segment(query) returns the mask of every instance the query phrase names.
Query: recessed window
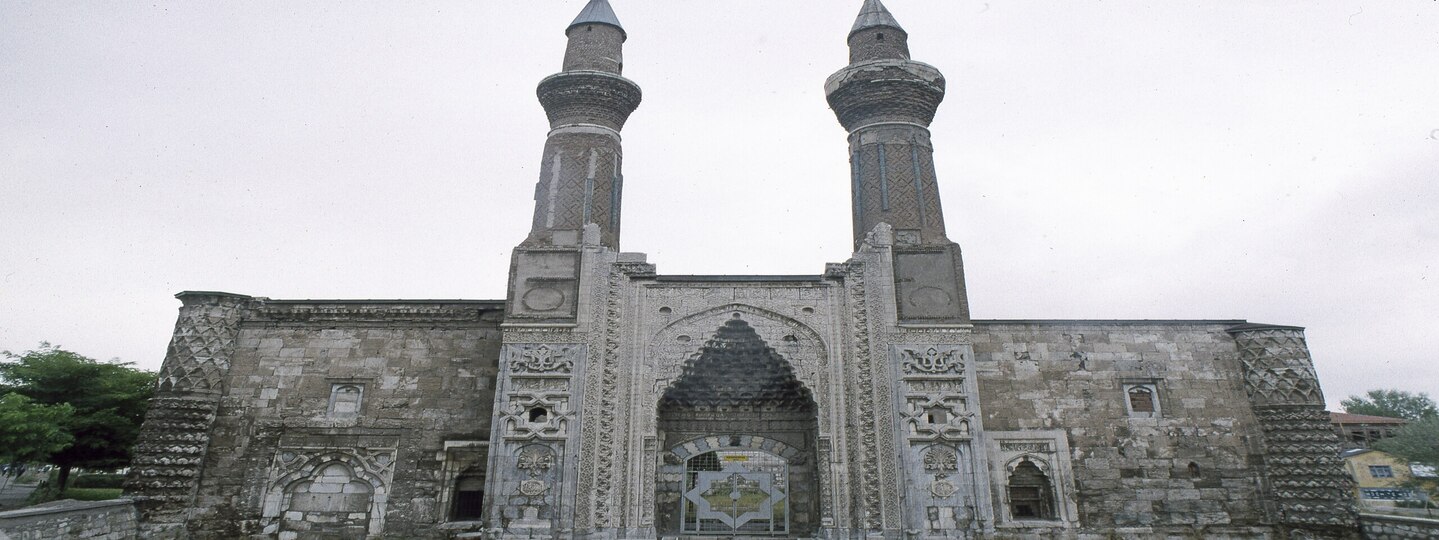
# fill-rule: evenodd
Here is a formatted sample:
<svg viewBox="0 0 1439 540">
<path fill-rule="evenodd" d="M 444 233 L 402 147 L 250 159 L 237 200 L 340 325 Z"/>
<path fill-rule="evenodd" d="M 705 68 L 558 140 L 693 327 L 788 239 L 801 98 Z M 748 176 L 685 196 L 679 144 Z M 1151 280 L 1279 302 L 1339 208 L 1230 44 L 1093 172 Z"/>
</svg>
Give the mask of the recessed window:
<svg viewBox="0 0 1439 540">
<path fill-rule="evenodd" d="M 1130 417 L 1159 417 L 1161 412 L 1157 386 L 1155 382 L 1135 382 L 1123 384 L 1125 406 Z"/>
<path fill-rule="evenodd" d="M 1391 466 L 1383 465 L 1370 465 L 1369 468 L 1370 475 L 1375 478 L 1392 478 L 1394 475 Z"/>
<path fill-rule="evenodd" d="M 948 423 L 948 411 L 942 408 L 932 408 L 927 411 L 927 419 L 930 424 L 934 424 L 936 425 Z"/>
<path fill-rule="evenodd" d="M 1187 467 L 1189 474 L 1192 479 L 1201 479 L 1202 476 L 1200 466 L 1194 462 L 1190 462 Z"/>
<path fill-rule="evenodd" d="M 469 521 L 482 519 L 482 512 L 484 496 L 484 477 L 476 474 L 468 474 L 458 478 L 456 482 L 454 504 L 452 519 L 456 521 Z"/>
<path fill-rule="evenodd" d="M 1128 393 L 1128 398 L 1130 403 L 1130 407 L 1133 412 L 1138 412 L 1151 413 L 1155 411 L 1152 390 L 1141 386 L 1137 386 L 1130 389 Z"/>
<path fill-rule="evenodd" d="M 1008 487 L 1011 517 L 1016 520 L 1055 520 L 1053 488 L 1047 475 L 1029 459 L 1025 457 L 1014 469 L 1009 478 Z"/>
<path fill-rule="evenodd" d="M 364 385 L 359 383 L 333 383 L 332 387 L 327 414 L 332 417 L 344 418 L 357 416 L 361 409 Z"/>
<path fill-rule="evenodd" d="M 543 407 L 534 407 L 528 411 L 528 421 L 532 423 L 544 423 L 548 421 L 549 411 Z"/>
</svg>

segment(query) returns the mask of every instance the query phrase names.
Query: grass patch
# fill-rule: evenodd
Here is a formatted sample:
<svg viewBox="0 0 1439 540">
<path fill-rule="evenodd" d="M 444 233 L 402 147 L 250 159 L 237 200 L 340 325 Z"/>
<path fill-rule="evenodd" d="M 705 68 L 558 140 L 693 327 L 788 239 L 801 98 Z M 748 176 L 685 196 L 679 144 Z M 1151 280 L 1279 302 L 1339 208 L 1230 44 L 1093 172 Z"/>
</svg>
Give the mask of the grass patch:
<svg viewBox="0 0 1439 540">
<path fill-rule="evenodd" d="M 76 488 L 72 487 L 65 491 L 63 498 L 84 501 L 98 501 L 109 500 L 119 498 L 122 494 L 123 490 L 119 488 Z"/>
</svg>

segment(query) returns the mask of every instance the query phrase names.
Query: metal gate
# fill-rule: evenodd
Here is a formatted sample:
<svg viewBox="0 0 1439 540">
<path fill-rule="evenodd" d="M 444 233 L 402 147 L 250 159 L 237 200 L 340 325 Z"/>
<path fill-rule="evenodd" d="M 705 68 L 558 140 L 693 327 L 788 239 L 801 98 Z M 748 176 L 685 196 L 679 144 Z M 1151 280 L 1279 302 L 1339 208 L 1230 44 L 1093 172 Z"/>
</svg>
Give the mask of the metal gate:
<svg viewBox="0 0 1439 540">
<path fill-rule="evenodd" d="M 758 450 L 720 450 L 694 456 L 687 461 L 685 489 L 680 511 L 683 532 L 718 535 L 779 535 L 787 533 L 789 528 L 788 479 L 788 465 L 784 458 Z"/>
</svg>

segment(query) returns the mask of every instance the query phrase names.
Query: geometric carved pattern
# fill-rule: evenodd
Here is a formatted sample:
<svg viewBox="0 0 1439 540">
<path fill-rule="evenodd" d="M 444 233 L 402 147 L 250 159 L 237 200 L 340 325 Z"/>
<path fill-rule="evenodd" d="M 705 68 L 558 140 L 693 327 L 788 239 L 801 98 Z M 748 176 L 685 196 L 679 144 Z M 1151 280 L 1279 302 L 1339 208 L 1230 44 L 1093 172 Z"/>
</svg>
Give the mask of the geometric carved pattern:
<svg viewBox="0 0 1439 540">
<path fill-rule="evenodd" d="M 127 495 L 144 502 L 153 503 L 141 506 L 148 512 L 160 511 L 158 505 L 170 506 L 169 510 L 183 509 L 190 501 L 198 479 L 209 440 L 209 429 L 214 418 L 216 405 L 212 400 L 189 397 L 157 396 L 151 400 L 142 429 L 142 433 L 132 451 L 131 473 L 126 483 Z"/>
<path fill-rule="evenodd" d="M 1338 455 L 1339 440 L 1329 424 L 1329 414 L 1319 406 L 1300 407 L 1256 407 L 1256 412 L 1265 435 L 1265 471 L 1268 486 L 1277 505 L 1279 522 L 1310 529 L 1332 528 L 1353 531 L 1358 516 L 1354 505 L 1352 479 L 1345 470 L 1343 461 Z"/>
<path fill-rule="evenodd" d="M 604 326 L 591 334 L 592 344 L 584 407 L 591 420 L 583 424 L 581 436 L 583 447 L 579 453 L 578 481 L 576 502 L 575 527 L 581 529 L 605 527 L 614 522 L 613 513 L 616 468 L 615 464 L 619 460 L 616 431 L 622 429 L 617 423 L 616 411 L 619 407 L 619 327 L 623 311 L 619 300 L 625 274 L 623 264 L 614 264 L 607 273 L 604 285 L 594 287 L 594 321 L 604 321 Z"/>
<path fill-rule="evenodd" d="M 1268 327 L 1263 329 L 1245 330 L 1234 333 L 1239 350 L 1247 391 L 1254 405 L 1314 405 L 1323 406 L 1324 402 L 1301 329 Z"/>
<path fill-rule="evenodd" d="M 1332 430 L 1301 328 L 1247 325 L 1230 329 L 1238 347 L 1247 391 L 1254 411 L 1264 433 L 1266 486 L 1275 505 L 1277 522 L 1323 536 L 1343 537 L 1356 527 L 1357 515 L 1352 494 L 1352 481 L 1338 455 L 1339 438 Z"/>
<path fill-rule="evenodd" d="M 505 439 L 520 440 L 545 439 L 549 440 L 562 439 L 568 437 L 568 427 L 573 414 L 568 410 L 569 400 L 567 396 L 514 394 L 510 398 L 508 409 L 496 412 L 501 418 L 502 434 Z"/>
<path fill-rule="evenodd" d="M 158 383 L 160 391 L 219 391 L 223 375 L 227 372 L 238 334 L 238 322 L 242 307 L 232 302 L 208 305 L 187 306 L 182 310 L 160 374 Z"/>
<path fill-rule="evenodd" d="M 941 439 L 956 441 L 970 439 L 972 435 L 972 421 L 974 414 L 967 411 L 966 399 L 956 396 L 940 396 L 917 394 L 909 394 L 907 398 L 907 408 L 899 412 L 907 429 L 907 436 L 912 441 L 931 441 Z"/>
<path fill-rule="evenodd" d="M 874 399 L 866 399 L 866 391 L 875 387 L 875 380 L 870 338 L 872 334 L 867 309 L 868 302 L 863 265 L 853 260 L 848 269 L 847 281 L 851 293 L 854 346 L 855 379 L 850 393 L 858 398 L 859 426 L 858 433 L 849 440 L 858 442 L 859 480 L 857 488 L 862 491 L 861 506 L 862 526 L 870 530 L 881 530 L 883 526 L 881 483 L 878 462 L 880 453 L 878 437 L 878 429 Z"/>
</svg>

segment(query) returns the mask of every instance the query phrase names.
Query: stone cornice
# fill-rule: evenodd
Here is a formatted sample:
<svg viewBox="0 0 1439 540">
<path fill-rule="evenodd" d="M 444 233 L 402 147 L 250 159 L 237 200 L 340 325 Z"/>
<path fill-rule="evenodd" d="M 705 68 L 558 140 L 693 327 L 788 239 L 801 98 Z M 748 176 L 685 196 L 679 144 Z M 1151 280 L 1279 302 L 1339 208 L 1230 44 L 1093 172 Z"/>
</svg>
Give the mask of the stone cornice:
<svg viewBox="0 0 1439 540">
<path fill-rule="evenodd" d="M 374 301 L 370 300 L 318 301 L 269 300 L 261 299 L 245 320 L 247 324 L 259 323 L 284 324 L 345 324 L 390 323 L 467 324 L 498 323 L 503 317 L 504 301 Z"/>
</svg>

